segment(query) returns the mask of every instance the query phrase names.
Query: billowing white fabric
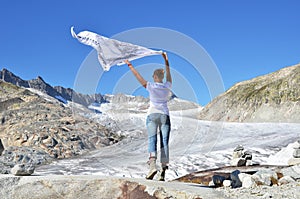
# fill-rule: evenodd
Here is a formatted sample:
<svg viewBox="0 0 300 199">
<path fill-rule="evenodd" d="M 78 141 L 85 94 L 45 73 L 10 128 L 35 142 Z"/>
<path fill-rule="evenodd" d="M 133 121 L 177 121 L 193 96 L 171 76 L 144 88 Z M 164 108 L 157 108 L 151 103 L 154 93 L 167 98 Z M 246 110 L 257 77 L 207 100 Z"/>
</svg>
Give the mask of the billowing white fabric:
<svg viewBox="0 0 300 199">
<path fill-rule="evenodd" d="M 89 31 L 83 31 L 78 34 L 74 33 L 74 27 L 71 27 L 71 33 L 74 38 L 78 39 L 78 41 L 82 43 L 93 47 L 97 51 L 98 55 L 98 59 L 104 71 L 108 71 L 112 66 L 116 65 L 120 65 L 124 64 L 124 60 L 129 60 L 129 61 L 144 57 L 146 56 L 162 54 L 162 51 L 157 51 L 153 50 L 140 46 L 125 42 L 123 42 L 105 37 Z"/>
</svg>

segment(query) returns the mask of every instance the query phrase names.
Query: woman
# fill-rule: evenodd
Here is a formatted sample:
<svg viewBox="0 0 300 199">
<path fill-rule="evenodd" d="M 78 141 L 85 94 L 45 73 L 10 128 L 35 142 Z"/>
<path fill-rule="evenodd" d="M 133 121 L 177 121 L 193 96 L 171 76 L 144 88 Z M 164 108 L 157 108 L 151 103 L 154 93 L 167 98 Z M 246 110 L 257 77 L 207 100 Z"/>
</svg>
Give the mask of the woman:
<svg viewBox="0 0 300 199">
<path fill-rule="evenodd" d="M 169 159 L 169 149 L 168 145 L 171 126 L 169 114 L 169 110 L 167 104 L 172 84 L 172 80 L 170 70 L 167 53 L 163 52 L 162 55 L 165 61 L 165 71 L 162 69 L 156 69 L 153 74 L 153 78 L 154 82 L 147 82 L 132 65 L 127 59 L 125 61 L 130 69 L 141 85 L 147 89 L 149 93 L 150 102 L 150 106 L 148 112 L 146 123 L 148 134 L 148 151 L 150 155 L 149 160 L 150 169 L 146 179 L 153 179 L 158 171 L 156 166 L 157 152 L 157 132 L 159 129 L 161 152 L 161 164 L 162 170 L 160 173 L 159 180 L 164 182 L 165 176 L 165 172 L 168 167 Z M 163 82 L 164 76 L 166 70 L 166 82 Z"/>
</svg>

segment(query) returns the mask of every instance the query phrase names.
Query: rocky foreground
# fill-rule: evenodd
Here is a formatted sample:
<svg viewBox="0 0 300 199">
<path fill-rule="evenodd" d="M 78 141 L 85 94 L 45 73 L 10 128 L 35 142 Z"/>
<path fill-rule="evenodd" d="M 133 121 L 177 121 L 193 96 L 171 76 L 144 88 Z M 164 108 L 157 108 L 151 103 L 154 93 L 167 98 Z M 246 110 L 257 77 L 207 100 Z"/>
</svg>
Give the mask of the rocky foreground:
<svg viewBox="0 0 300 199">
<path fill-rule="evenodd" d="M 193 183 L 173 182 L 167 182 L 151 181 L 143 179 L 123 178 L 91 175 L 79 176 L 65 176 L 61 175 L 41 176 L 24 176 L 0 175 L 0 198 L 5 199 L 30 199 L 50 199 L 57 198 L 72 199 L 76 198 L 81 199 L 91 198 L 108 199 L 152 199 L 156 198 L 161 199 L 171 198 L 186 199 L 221 199 L 225 198 L 232 199 L 256 199 L 260 198 L 289 199 L 300 198 L 300 182 L 289 183 L 278 186 L 258 186 L 251 188 L 239 188 L 233 189 L 228 187 L 214 188 L 203 185 Z"/>
</svg>

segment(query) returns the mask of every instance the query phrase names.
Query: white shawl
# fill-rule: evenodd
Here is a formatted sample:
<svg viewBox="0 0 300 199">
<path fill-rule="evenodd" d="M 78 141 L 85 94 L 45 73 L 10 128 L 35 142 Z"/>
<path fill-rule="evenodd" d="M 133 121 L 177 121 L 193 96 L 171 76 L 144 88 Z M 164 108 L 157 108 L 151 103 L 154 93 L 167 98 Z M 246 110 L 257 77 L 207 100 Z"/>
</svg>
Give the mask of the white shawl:
<svg viewBox="0 0 300 199">
<path fill-rule="evenodd" d="M 144 57 L 146 56 L 162 54 L 162 51 L 156 51 L 140 46 L 129 43 L 123 42 L 105 37 L 89 31 L 83 31 L 78 34 L 74 33 L 74 27 L 71 27 L 71 33 L 74 38 L 78 39 L 78 41 L 86 45 L 92 46 L 97 51 L 98 55 L 98 59 L 104 71 L 109 71 L 110 68 L 115 65 L 120 65 L 124 64 L 124 60 L 129 60 L 129 61 Z"/>
</svg>

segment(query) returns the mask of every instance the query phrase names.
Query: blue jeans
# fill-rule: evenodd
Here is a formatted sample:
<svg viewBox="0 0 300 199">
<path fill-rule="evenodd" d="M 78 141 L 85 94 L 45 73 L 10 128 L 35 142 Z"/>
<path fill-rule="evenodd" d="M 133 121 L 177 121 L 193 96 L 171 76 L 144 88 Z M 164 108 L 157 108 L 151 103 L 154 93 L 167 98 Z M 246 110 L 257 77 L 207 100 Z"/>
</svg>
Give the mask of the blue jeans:
<svg viewBox="0 0 300 199">
<path fill-rule="evenodd" d="M 146 124 L 148 133 L 148 153 L 149 151 L 151 157 L 156 157 L 157 155 L 157 133 L 159 129 L 160 140 L 161 156 L 161 163 L 164 164 L 169 163 L 169 148 L 168 146 L 169 142 L 169 138 L 171 127 L 170 118 L 168 115 L 159 113 L 153 113 L 147 116 Z"/>
</svg>

